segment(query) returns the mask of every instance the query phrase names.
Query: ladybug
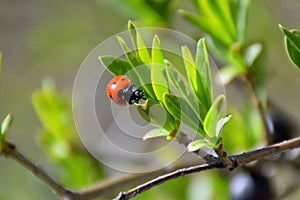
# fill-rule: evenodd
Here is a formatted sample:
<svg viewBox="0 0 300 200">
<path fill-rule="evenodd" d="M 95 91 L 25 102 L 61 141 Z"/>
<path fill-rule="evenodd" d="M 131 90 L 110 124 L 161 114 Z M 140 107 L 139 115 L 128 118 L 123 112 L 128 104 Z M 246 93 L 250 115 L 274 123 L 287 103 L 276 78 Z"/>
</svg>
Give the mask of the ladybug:
<svg viewBox="0 0 300 200">
<path fill-rule="evenodd" d="M 110 80 L 106 87 L 106 92 L 109 98 L 115 103 L 124 106 L 128 104 L 132 104 L 137 103 L 142 99 L 144 99 L 144 91 L 142 90 L 137 90 L 135 86 L 131 84 L 130 80 L 126 76 L 122 75 L 119 75 Z"/>
</svg>

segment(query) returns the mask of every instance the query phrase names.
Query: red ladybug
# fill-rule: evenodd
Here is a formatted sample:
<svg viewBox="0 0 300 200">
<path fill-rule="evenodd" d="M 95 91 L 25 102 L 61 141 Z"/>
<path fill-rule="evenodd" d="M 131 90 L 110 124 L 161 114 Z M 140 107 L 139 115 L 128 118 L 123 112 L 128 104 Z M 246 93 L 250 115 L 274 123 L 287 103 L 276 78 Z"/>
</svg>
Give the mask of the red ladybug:
<svg viewBox="0 0 300 200">
<path fill-rule="evenodd" d="M 106 87 L 106 91 L 109 98 L 115 103 L 124 106 L 128 104 L 139 103 L 140 99 L 144 99 L 144 91 L 142 90 L 137 90 L 134 85 L 131 85 L 131 83 L 129 79 L 125 76 L 121 75 L 119 75 L 110 80 Z"/>
</svg>

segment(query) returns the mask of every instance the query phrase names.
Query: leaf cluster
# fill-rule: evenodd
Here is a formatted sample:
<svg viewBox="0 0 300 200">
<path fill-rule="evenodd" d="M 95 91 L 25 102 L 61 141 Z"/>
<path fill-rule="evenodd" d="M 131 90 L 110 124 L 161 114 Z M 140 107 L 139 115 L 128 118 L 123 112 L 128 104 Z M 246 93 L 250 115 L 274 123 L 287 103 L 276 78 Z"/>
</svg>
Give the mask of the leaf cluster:
<svg viewBox="0 0 300 200">
<path fill-rule="evenodd" d="M 200 145 L 195 145 L 189 150 L 195 150 L 205 146 L 215 147 L 218 143 L 219 134 L 222 127 L 228 120 L 218 121 L 222 118 L 221 113 L 225 100 L 224 96 L 218 96 L 214 101 L 211 73 L 205 39 L 200 39 L 197 44 L 195 59 L 187 46 L 182 46 L 181 50 L 184 67 L 184 73 L 179 72 L 177 68 L 164 56 L 164 53 L 160 46 L 160 40 L 156 34 L 153 38 L 152 45 L 150 49 L 150 53 L 139 31 L 131 21 L 128 22 L 128 28 L 134 50 L 130 50 L 123 38 L 117 37 L 126 59 L 102 55 L 99 58 L 103 65 L 114 75 L 125 75 L 140 89 L 144 89 L 147 100 L 142 104 L 136 104 L 138 111 L 145 120 L 158 128 L 147 133 L 143 138 L 146 139 L 161 136 L 165 136 L 169 139 L 174 139 L 180 131 L 180 124 L 182 123 L 201 136 L 204 143 Z M 170 88 L 174 88 L 172 92 Z"/>
</svg>

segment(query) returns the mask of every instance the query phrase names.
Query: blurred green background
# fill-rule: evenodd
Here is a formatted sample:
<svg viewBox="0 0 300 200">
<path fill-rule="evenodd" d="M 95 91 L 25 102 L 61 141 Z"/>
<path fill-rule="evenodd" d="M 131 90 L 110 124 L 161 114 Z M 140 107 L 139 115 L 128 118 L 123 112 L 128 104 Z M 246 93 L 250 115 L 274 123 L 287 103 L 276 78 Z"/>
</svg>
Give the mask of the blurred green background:
<svg viewBox="0 0 300 200">
<path fill-rule="evenodd" d="M 18 145 L 19 149 L 46 169 L 53 177 L 57 178 L 57 168 L 47 161 L 42 150 L 36 143 L 36 133 L 41 126 L 35 113 L 31 101 L 31 96 L 34 91 L 41 86 L 41 80 L 48 77 L 53 78 L 59 91 L 63 91 L 64 95 L 71 100 L 72 88 L 76 73 L 85 57 L 98 43 L 115 34 L 125 30 L 129 19 L 134 20 L 141 15 L 133 11 L 127 13 L 125 7 L 114 7 L 106 1 L 63 0 L 61 1 L 37 0 L 18 1 L 0 0 L 0 51 L 3 55 L 3 66 L 0 78 L 0 115 L 2 119 L 7 112 L 13 113 L 14 121 L 7 139 Z M 300 97 L 299 89 L 300 79 L 299 73 L 289 61 L 284 49 L 283 37 L 278 27 L 279 23 L 289 29 L 293 28 L 300 29 L 300 0 L 295 0 L 252 0 L 249 12 L 249 24 L 248 33 L 249 41 L 258 41 L 264 44 L 264 54 L 262 60 L 266 67 L 266 77 L 265 82 L 269 97 L 280 107 L 299 121 L 300 117 L 299 107 Z M 20 165 L 11 160 L 0 157 L 0 200 L 5 199 L 55 199 L 55 197 L 45 184 L 39 181 Z M 196 38 L 200 35 L 200 31 L 182 19 L 176 12 L 177 8 L 191 9 L 191 2 L 176 0 L 172 6 L 168 23 L 160 24 L 179 31 Z M 239 92 L 235 86 L 228 86 L 228 93 L 229 104 L 239 100 Z M 169 195 L 176 186 L 171 183 L 163 187 L 170 188 L 158 198 L 165 199 L 176 199 L 176 193 Z M 146 21 L 137 23 L 138 26 L 149 25 L 155 26 L 155 22 Z M 193 191 L 191 186 L 188 191 Z M 194 199 L 190 194 L 189 199 Z"/>
</svg>

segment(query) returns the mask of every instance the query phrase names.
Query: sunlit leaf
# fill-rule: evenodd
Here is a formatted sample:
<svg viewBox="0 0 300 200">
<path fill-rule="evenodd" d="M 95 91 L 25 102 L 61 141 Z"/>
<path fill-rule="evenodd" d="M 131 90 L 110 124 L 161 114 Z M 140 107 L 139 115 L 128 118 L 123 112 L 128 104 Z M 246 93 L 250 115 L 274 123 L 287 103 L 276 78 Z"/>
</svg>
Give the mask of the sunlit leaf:
<svg viewBox="0 0 300 200">
<path fill-rule="evenodd" d="M 222 129 L 225 125 L 230 119 L 232 116 L 233 115 L 228 115 L 224 117 L 218 120 L 220 121 L 217 122 L 216 129 L 216 137 L 219 137 L 220 134 Z"/>
<path fill-rule="evenodd" d="M 205 118 L 203 126 L 206 133 L 210 138 L 216 137 L 217 124 L 220 118 L 221 112 L 223 108 L 225 100 L 225 96 L 221 95 L 217 97 L 217 98 L 213 103 Z"/>
<path fill-rule="evenodd" d="M 1 124 L 0 131 L 0 140 L 6 139 L 5 138 L 5 137 L 12 122 L 13 118 L 11 114 L 8 114 L 3 120 Z"/>
<path fill-rule="evenodd" d="M 262 127 L 262 123 L 258 113 L 257 113 L 256 109 L 253 109 L 252 105 L 249 103 L 246 108 L 242 108 L 242 113 L 235 108 L 230 108 L 229 112 L 232 113 L 232 118 L 231 116 L 230 122 L 225 125 L 222 130 L 222 142 L 223 146 L 226 151 L 231 154 L 236 153 L 243 151 L 247 151 L 253 148 L 257 144 L 263 140 Z"/>
<path fill-rule="evenodd" d="M 188 144 L 187 149 L 187 151 L 191 152 L 201 149 L 199 148 L 208 147 L 213 147 L 212 144 L 211 145 L 208 141 L 204 140 L 196 140 L 192 141 L 192 142 Z"/>
<path fill-rule="evenodd" d="M 136 50 L 138 58 L 139 56 L 143 62 L 143 63 L 148 64 L 151 62 L 150 54 L 149 53 L 144 41 L 141 36 L 140 32 L 139 31 L 131 21 L 129 21 L 128 24 L 128 28 L 131 38 L 135 50 Z"/>
<path fill-rule="evenodd" d="M 123 59 L 111 56 L 99 56 L 99 59 L 103 65 L 104 66 L 105 66 L 107 70 L 111 72 L 112 74 L 116 76 L 119 75 L 123 75 L 125 74 L 133 68 L 133 66 L 127 61 Z"/>
<path fill-rule="evenodd" d="M 203 104 L 204 107 L 208 109 L 211 103 L 211 98 L 210 93 L 209 93 L 207 84 L 205 80 L 199 70 L 195 65 L 194 60 L 190 51 L 187 46 L 183 46 L 182 49 L 182 54 L 186 71 L 187 77 L 191 87 L 193 90 L 199 102 Z"/>
<path fill-rule="evenodd" d="M 158 137 L 166 137 L 168 136 L 170 132 L 164 129 L 155 129 L 151 130 L 145 134 L 145 137 L 144 135 L 143 140 L 145 140 Z"/>
<path fill-rule="evenodd" d="M 246 28 L 246 24 L 248 9 L 250 0 L 239 0 L 235 1 L 231 1 L 231 4 L 233 4 L 232 14 L 235 16 L 233 16 L 235 23 L 235 25 L 237 33 L 237 41 L 242 42 L 244 42 L 245 38 Z"/>
<path fill-rule="evenodd" d="M 297 30 L 288 30 L 283 27 L 284 26 L 279 25 L 279 26 L 286 37 L 285 36 L 285 41 L 286 49 L 290 59 L 297 68 L 300 69 L 300 32 Z"/>
<path fill-rule="evenodd" d="M 144 120 L 155 126 L 159 128 L 162 128 L 168 131 L 168 133 L 172 132 L 173 130 L 179 128 L 176 126 L 178 126 L 174 117 L 168 112 L 166 111 L 164 107 L 151 99 L 147 99 L 145 103 L 143 104 L 136 104 L 136 106 L 140 115 L 142 116 Z"/>
<path fill-rule="evenodd" d="M 184 98 L 176 96 L 177 95 L 171 94 L 167 94 L 167 92 L 164 96 L 164 104 L 169 113 L 174 117 L 179 120 L 184 124 L 202 136 L 206 136 L 204 132 L 202 124 L 199 120 L 197 116 L 192 110 L 188 103 L 186 102 Z"/>
<path fill-rule="evenodd" d="M 220 76 L 223 84 L 225 85 L 232 81 L 235 78 L 243 74 L 244 72 L 244 70 L 241 71 L 240 69 L 235 67 L 236 66 L 228 65 L 230 66 L 223 67 L 220 71 Z"/>
<path fill-rule="evenodd" d="M 208 88 L 209 88 L 210 94 L 212 97 L 213 95 L 212 88 L 211 71 L 210 66 L 208 52 L 207 53 L 206 39 L 204 38 L 202 38 L 198 41 L 197 46 L 196 59 L 195 64 L 197 69 L 204 78 Z"/>
<path fill-rule="evenodd" d="M 131 39 L 134 49 L 137 49 L 137 38 L 136 27 L 132 21 L 130 19 L 128 22 L 128 30 L 130 34 Z"/>
<path fill-rule="evenodd" d="M 191 86 L 186 78 L 175 69 L 169 61 L 165 60 L 168 78 L 169 79 L 171 83 L 180 94 L 186 102 L 190 106 L 191 110 L 191 111 L 195 113 L 198 119 L 198 120 L 202 122 L 202 117 L 204 118 L 205 115 L 207 111 L 206 107 L 204 106 L 202 102 L 197 102 L 197 98 L 192 89 Z"/>
<path fill-rule="evenodd" d="M 259 43 L 254 43 L 256 44 L 253 44 L 249 46 L 248 46 L 245 56 L 245 61 L 247 65 L 248 66 L 252 66 L 253 64 L 259 56 L 261 54 L 263 46 Z"/>
<path fill-rule="evenodd" d="M 151 74 L 151 80 L 153 89 L 157 99 L 160 101 L 164 100 L 163 99 L 163 94 L 169 92 L 169 87 L 166 72 L 164 61 L 164 59 L 162 51 L 160 47 L 160 43 L 159 39 L 157 35 L 155 35 L 153 39 L 152 48 L 152 55 Z"/>
<path fill-rule="evenodd" d="M 214 23 L 218 24 L 218 26 L 223 28 L 222 30 L 228 34 L 232 41 L 236 41 L 236 32 L 234 22 L 232 16 L 230 6 L 230 1 L 226 0 L 215 0 L 213 1 L 209 0 L 205 0 L 203 1 L 199 1 L 200 3 L 200 7 L 204 12 L 199 14 L 209 15 L 211 19 L 216 19 Z M 204 9 L 204 8 L 206 8 L 205 12 Z"/>
<path fill-rule="evenodd" d="M 54 135 L 57 139 L 60 138 L 71 139 L 69 140 L 75 139 L 72 134 L 75 132 L 72 117 L 70 105 L 65 99 L 58 95 L 54 86 L 50 83 L 44 81 L 42 89 L 34 92 L 32 96 L 32 102 L 35 110 L 45 130 Z"/>
<path fill-rule="evenodd" d="M 207 17 L 199 16 L 183 10 L 180 10 L 180 14 L 186 19 L 190 22 L 198 27 L 208 34 L 216 41 L 227 47 L 230 46 L 233 42 L 230 36 L 221 28 L 217 26 L 216 25 L 217 22 Z"/>
<path fill-rule="evenodd" d="M 153 90 L 151 82 L 151 79 L 150 64 L 146 64 L 137 56 L 129 49 L 126 43 L 123 38 L 119 37 L 117 37 L 118 40 L 122 49 L 125 54 L 126 57 L 133 67 L 131 71 L 129 73 L 137 76 L 139 80 L 139 83 L 136 83 L 137 87 L 141 87 L 140 86 L 145 90 L 146 95 L 154 99 L 156 99 L 156 97 Z"/>
</svg>

